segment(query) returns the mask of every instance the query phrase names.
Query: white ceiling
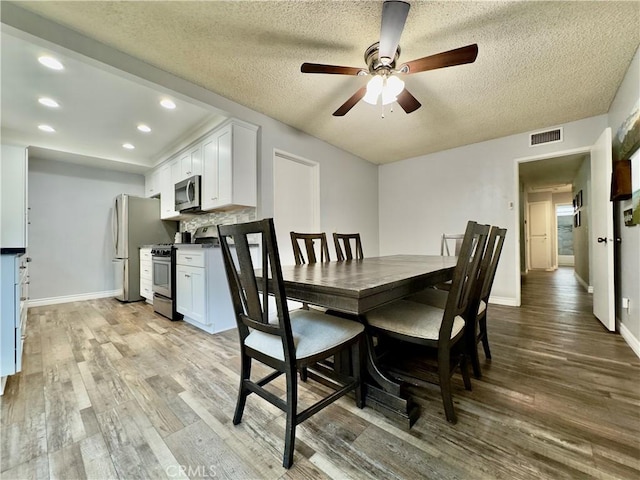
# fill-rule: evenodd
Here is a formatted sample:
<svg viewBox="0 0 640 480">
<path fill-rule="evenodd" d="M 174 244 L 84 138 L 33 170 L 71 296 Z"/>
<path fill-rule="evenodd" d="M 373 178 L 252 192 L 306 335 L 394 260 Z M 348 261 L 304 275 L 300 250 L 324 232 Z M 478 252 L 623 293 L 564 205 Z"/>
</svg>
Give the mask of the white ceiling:
<svg viewBox="0 0 640 480">
<path fill-rule="evenodd" d="M 1 35 L 1 73 L 2 141 L 29 145 L 31 157 L 47 158 L 135 172 L 144 172 L 156 163 L 163 153 L 201 126 L 219 123 L 223 119 L 210 108 L 205 108 L 183 100 L 165 89 L 124 78 L 122 73 L 83 58 L 4 26 Z M 59 71 L 49 69 L 37 62 L 40 55 L 52 55 L 64 65 L 64 69 Z M 37 102 L 41 96 L 56 100 L 60 106 L 52 109 Z M 171 98 L 178 105 L 172 110 L 163 109 L 158 102 L 164 98 Z M 47 133 L 37 129 L 42 123 L 55 128 L 55 133 Z M 143 133 L 136 128 L 140 123 L 151 127 L 151 132 Z M 130 142 L 136 149 L 128 150 L 121 146 Z"/>
<path fill-rule="evenodd" d="M 300 63 L 309 62 L 364 67 L 363 53 L 368 46 L 378 40 L 382 1 L 290 1 L 120 2 L 15 2 L 25 9 L 299 129 L 375 163 L 385 163 L 517 133 L 531 131 L 607 112 L 619 85 L 640 42 L 640 2 L 541 2 L 501 1 L 449 2 L 413 1 L 401 42 L 402 53 L 399 63 L 474 43 L 480 47 L 476 63 L 405 76 L 406 86 L 424 106 L 408 116 L 398 107 L 380 119 L 380 108 L 360 102 L 343 118 L 332 117 L 331 113 L 367 81 L 363 77 L 300 74 Z M 83 97 L 88 111 L 105 121 L 113 114 L 133 125 L 144 109 L 127 102 L 110 101 L 100 107 L 88 107 L 96 99 Z M 147 156 L 157 154 L 164 146 L 161 142 L 144 148 Z M 80 96 L 90 84 L 85 82 L 66 93 Z M 111 140 L 119 145 L 127 135 L 121 132 Z M 10 97 L 22 93 L 21 85 L 13 86 Z M 3 128 L 5 119 L 5 88 L 3 84 Z M 191 124 L 202 120 L 195 111 Z M 2 67 L 4 83 L 5 53 L 3 46 Z"/>
</svg>

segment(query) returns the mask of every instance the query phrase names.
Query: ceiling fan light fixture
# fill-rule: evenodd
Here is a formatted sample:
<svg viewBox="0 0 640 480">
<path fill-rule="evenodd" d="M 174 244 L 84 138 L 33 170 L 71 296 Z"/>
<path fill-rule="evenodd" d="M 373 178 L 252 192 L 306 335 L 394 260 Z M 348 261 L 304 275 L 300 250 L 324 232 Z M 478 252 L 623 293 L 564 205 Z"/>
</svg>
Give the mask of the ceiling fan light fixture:
<svg viewBox="0 0 640 480">
<path fill-rule="evenodd" d="M 367 83 L 367 92 L 363 99 L 367 103 L 374 105 L 378 104 L 380 97 L 383 105 L 395 102 L 398 96 L 404 88 L 404 81 L 395 76 L 388 76 L 376 75 Z"/>
<path fill-rule="evenodd" d="M 379 75 L 375 75 L 367 84 L 367 92 L 363 99 L 366 102 L 373 105 L 377 104 L 380 94 L 383 90 L 384 85 L 384 81 L 383 77 Z"/>
</svg>

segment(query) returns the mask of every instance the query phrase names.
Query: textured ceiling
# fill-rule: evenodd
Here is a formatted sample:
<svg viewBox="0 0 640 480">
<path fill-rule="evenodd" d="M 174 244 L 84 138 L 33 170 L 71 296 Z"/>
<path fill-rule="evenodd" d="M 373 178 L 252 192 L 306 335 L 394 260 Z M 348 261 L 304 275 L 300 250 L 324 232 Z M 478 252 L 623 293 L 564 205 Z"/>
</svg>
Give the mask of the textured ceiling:
<svg viewBox="0 0 640 480">
<path fill-rule="evenodd" d="M 325 63 L 362 67 L 364 50 L 379 38 L 382 1 L 347 1 L 69 2 L 15 2 L 20 6 L 115 48 L 376 163 L 384 163 L 606 113 L 640 40 L 640 2 L 510 2 L 447 2 L 413 1 L 400 44 L 403 51 L 399 63 L 474 43 L 480 45 L 476 63 L 405 76 L 407 88 L 424 106 L 408 116 L 397 106 L 382 119 L 380 108 L 361 102 L 343 118 L 332 117 L 332 112 L 365 83 L 367 78 L 300 74 L 301 62 Z"/>
</svg>

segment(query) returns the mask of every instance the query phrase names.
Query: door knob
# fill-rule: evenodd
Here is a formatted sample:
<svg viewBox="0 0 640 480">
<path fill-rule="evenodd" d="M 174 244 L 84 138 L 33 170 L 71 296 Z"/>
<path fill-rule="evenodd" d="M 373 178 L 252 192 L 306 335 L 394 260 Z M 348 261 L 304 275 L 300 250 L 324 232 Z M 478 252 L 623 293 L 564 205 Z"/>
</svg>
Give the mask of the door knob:
<svg viewBox="0 0 640 480">
<path fill-rule="evenodd" d="M 605 237 L 598 237 L 597 242 L 600 243 L 607 243 L 607 238 Z"/>
</svg>

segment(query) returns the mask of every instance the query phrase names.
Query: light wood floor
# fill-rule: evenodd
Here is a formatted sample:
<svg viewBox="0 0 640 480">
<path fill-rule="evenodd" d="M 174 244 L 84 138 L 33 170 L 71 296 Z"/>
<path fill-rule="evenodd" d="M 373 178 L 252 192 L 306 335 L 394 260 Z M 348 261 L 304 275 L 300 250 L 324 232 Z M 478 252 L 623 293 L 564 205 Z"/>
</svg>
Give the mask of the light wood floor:
<svg viewBox="0 0 640 480">
<path fill-rule="evenodd" d="M 286 478 L 385 479 L 452 478 L 475 479 L 640 478 L 640 362 L 619 335 L 607 333 L 591 313 L 590 296 L 583 292 L 574 279 L 572 269 L 550 273 L 530 273 L 523 286 L 523 308 L 489 306 L 489 330 L 493 361 L 483 363 L 484 378 L 473 381 L 473 392 L 465 391 L 459 375 L 454 375 L 454 396 L 459 420 L 456 426 L 446 423 L 438 388 L 413 389 L 422 408 L 422 416 L 411 430 L 405 430 L 369 408 L 359 410 L 345 397 L 298 427 L 294 466 L 288 472 L 281 467 L 284 425 L 283 414 L 259 398 L 250 396 L 241 425 L 232 426 L 238 376 L 237 340 L 234 333 L 210 336 L 182 322 L 172 323 L 155 315 L 147 304 L 121 304 L 112 298 L 29 309 L 23 373 L 10 378 L 1 401 L 1 477 L 6 479 L 89 478 L 198 478 L 271 479 Z M 302 402 L 311 402 L 319 390 L 309 384 L 300 387 Z"/>
</svg>

